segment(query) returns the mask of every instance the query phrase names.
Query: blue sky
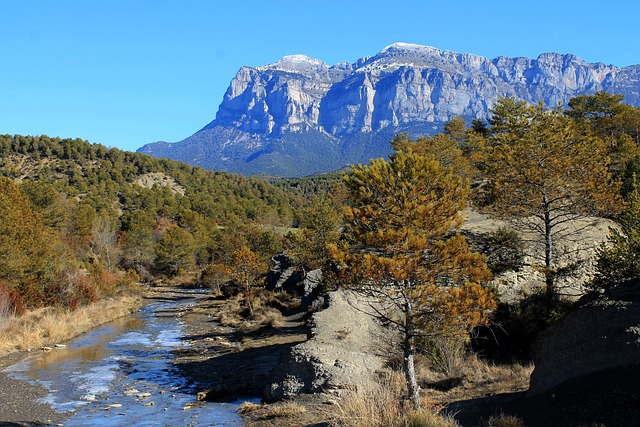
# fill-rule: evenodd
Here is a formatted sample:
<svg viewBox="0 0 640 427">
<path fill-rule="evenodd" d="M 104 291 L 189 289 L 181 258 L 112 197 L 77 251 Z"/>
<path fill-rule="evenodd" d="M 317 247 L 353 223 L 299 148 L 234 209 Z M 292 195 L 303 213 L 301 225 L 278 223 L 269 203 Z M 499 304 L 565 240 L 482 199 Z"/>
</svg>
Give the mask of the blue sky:
<svg viewBox="0 0 640 427">
<path fill-rule="evenodd" d="M 445 1 L 354 1 L 246 0 L 242 1 L 166 0 L 0 0 L 0 133 L 55 136 L 79 138 L 131 151 L 147 143 L 162 140 L 173 142 L 189 136 L 212 120 L 231 79 L 242 65 L 257 66 L 277 61 L 284 55 L 301 53 L 332 64 L 373 55 L 389 44 L 399 41 L 433 46 L 441 49 L 472 53 L 491 58 L 501 55 L 535 57 L 544 52 L 573 53 L 587 61 L 623 66 L 640 64 L 640 8 L 638 0 L 607 1 Z"/>
</svg>

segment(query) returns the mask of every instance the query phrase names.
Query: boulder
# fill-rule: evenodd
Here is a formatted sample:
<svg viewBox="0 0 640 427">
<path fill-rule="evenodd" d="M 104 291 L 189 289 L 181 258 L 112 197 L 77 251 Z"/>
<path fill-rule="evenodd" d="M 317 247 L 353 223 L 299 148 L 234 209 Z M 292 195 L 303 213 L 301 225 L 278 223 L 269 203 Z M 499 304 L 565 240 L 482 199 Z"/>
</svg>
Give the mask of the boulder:
<svg viewBox="0 0 640 427">
<path fill-rule="evenodd" d="M 606 371 L 635 372 L 640 371 L 640 281 L 635 281 L 610 290 L 600 296 L 585 296 L 577 303 L 576 308 L 542 333 L 534 347 L 534 356 L 535 368 L 532 374 L 528 396 L 535 396 L 551 389 L 566 381 L 591 375 Z"/>
<path fill-rule="evenodd" d="M 311 321 L 310 339 L 292 348 L 291 352 L 283 357 L 271 375 L 271 383 L 265 392 L 266 400 L 276 400 L 293 396 L 302 393 L 333 392 L 346 388 L 363 386 L 373 380 L 376 372 L 384 367 L 385 360 L 384 355 L 385 343 L 390 342 L 389 333 L 371 316 L 365 312 L 366 308 L 353 294 L 340 290 L 328 294 L 328 308 L 313 314 Z"/>
</svg>

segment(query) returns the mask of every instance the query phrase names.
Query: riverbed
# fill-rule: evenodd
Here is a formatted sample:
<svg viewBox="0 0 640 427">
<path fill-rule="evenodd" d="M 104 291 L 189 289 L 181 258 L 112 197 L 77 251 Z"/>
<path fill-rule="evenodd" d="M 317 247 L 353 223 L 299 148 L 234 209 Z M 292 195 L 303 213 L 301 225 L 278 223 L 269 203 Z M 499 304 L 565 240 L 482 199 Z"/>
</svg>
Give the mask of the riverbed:
<svg viewBox="0 0 640 427">
<path fill-rule="evenodd" d="M 170 297 L 163 297 L 143 307 L 139 312 L 93 330 L 71 341 L 45 352 L 38 351 L 1 371 L 15 380 L 42 387 L 46 393 L 38 399 L 37 404 L 46 404 L 62 416 L 63 426 L 85 426 L 89 425 L 116 426 L 242 426 L 242 421 L 235 411 L 241 401 L 226 403 L 197 402 L 196 396 L 199 385 L 192 380 L 187 381 L 175 366 L 174 350 L 188 348 L 189 343 L 183 340 L 184 333 L 180 315 L 183 309 L 205 297 L 203 293 L 185 290 L 172 293 Z M 26 411 L 13 420 L 28 421 L 39 421 Z"/>
</svg>

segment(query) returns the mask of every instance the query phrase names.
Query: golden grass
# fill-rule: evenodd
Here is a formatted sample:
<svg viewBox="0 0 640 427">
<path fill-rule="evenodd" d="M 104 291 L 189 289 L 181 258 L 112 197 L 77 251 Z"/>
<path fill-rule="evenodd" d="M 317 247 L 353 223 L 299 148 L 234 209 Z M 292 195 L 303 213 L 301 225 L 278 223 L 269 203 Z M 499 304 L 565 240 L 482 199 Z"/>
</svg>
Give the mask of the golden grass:
<svg viewBox="0 0 640 427">
<path fill-rule="evenodd" d="M 265 406 L 264 405 L 253 403 L 254 402 L 245 401 L 240 405 L 236 411 L 237 413 L 242 414 L 248 414 L 256 411 L 263 408 Z"/>
<path fill-rule="evenodd" d="M 218 317 L 220 325 L 247 330 L 252 330 L 258 328 L 265 327 L 278 328 L 284 325 L 284 317 L 280 311 L 267 305 L 267 299 L 271 295 L 256 295 L 252 300 L 254 313 L 252 317 L 248 313 L 248 309 L 244 304 L 243 296 L 237 295 L 226 300 L 215 309 L 214 314 Z"/>
<path fill-rule="evenodd" d="M 491 427 L 524 427 L 524 423 L 522 419 L 512 415 L 500 414 L 501 415 L 489 417 L 488 425 Z"/>
<path fill-rule="evenodd" d="M 458 427 L 457 422 L 451 417 L 441 414 L 441 406 L 434 405 L 430 399 L 423 399 L 424 407 L 417 411 L 412 410 L 406 411 L 403 405 L 407 406 L 409 402 L 404 402 L 404 376 L 397 372 L 390 371 L 383 374 L 378 382 L 357 390 L 348 390 L 337 405 L 338 409 L 330 421 L 330 425 L 336 427 Z"/>
<path fill-rule="evenodd" d="M 294 402 L 286 402 L 286 403 L 274 405 L 270 405 L 265 415 L 266 417 L 270 418 L 291 417 L 302 414 L 307 412 L 307 410 L 304 406 Z"/>
<path fill-rule="evenodd" d="M 126 296 L 102 300 L 73 310 L 49 307 L 30 311 L 20 317 L 13 317 L 7 320 L 4 327 L 0 331 L 0 357 L 18 351 L 22 351 L 39 348 L 65 341 L 105 323 L 128 314 L 139 308 L 141 303 L 140 298 L 132 296 Z"/>
<path fill-rule="evenodd" d="M 459 427 L 459 425 L 452 416 L 443 415 L 431 410 L 424 409 L 417 411 L 411 411 L 404 415 L 396 422 L 395 427 Z"/>
<path fill-rule="evenodd" d="M 252 403 L 253 402 L 243 402 L 238 408 L 236 412 L 242 415 L 249 415 L 254 419 L 264 419 L 281 418 L 294 417 L 306 413 L 307 411 L 306 407 L 296 402 L 286 402 L 269 405 Z"/>
</svg>

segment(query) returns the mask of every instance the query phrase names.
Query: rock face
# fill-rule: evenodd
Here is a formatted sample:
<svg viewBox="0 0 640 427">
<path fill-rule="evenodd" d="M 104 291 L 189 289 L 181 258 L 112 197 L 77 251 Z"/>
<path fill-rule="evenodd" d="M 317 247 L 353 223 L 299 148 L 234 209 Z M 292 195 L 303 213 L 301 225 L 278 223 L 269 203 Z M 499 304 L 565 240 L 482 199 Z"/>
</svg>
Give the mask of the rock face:
<svg viewBox="0 0 640 427">
<path fill-rule="evenodd" d="M 465 220 L 461 230 L 475 251 L 481 251 L 476 242 L 501 227 L 515 228 L 525 242 L 522 264 L 517 270 L 508 270 L 496 275 L 492 283 L 502 303 L 514 303 L 544 287 L 545 283 L 544 271 L 539 267 L 544 266 L 544 245 L 540 235 L 529 232 L 512 223 L 493 218 L 468 208 L 462 214 Z M 556 250 L 558 257 L 556 261 L 558 267 L 576 266 L 573 273 L 556 278 L 557 289 L 563 296 L 576 299 L 585 293 L 583 285 L 591 280 L 595 272 L 596 249 L 607 242 L 610 228 L 617 226 L 612 220 L 593 217 L 570 221 L 566 226 L 567 230 L 574 229 L 576 233 L 557 243 Z"/>
<path fill-rule="evenodd" d="M 566 381 L 606 371 L 640 372 L 640 283 L 634 282 L 614 289 L 597 298 L 583 298 L 577 308 L 544 332 L 538 342 L 534 357 L 535 367 L 531 377 L 529 396 L 534 396 L 544 392 Z"/>
<path fill-rule="evenodd" d="M 389 342 L 388 333 L 371 316 L 357 309 L 358 305 L 357 298 L 344 291 L 329 292 L 328 308 L 314 314 L 311 324 L 311 336 L 309 340 L 294 347 L 277 365 L 271 375 L 272 383 L 265 392 L 266 400 L 276 400 L 293 396 L 302 393 L 313 393 L 338 391 L 345 388 L 363 386 L 373 380 L 375 372 L 384 366 L 384 343 Z"/>
<path fill-rule="evenodd" d="M 330 66 L 319 60 L 300 55 L 287 56 L 275 63 L 259 67 L 242 67 L 230 84 L 214 120 L 189 138 L 174 144 L 159 142 L 144 146 L 139 151 L 159 157 L 167 157 L 205 167 L 249 174 L 298 175 L 332 171 L 350 163 L 366 162 L 369 158 L 389 154 L 388 142 L 395 133 L 405 130 L 411 134 L 432 134 L 454 115 L 460 115 L 467 119 L 486 118 L 491 107 L 500 97 L 511 96 L 533 103 L 541 101 L 548 106 L 567 103 L 571 97 L 603 90 L 624 95 L 627 103 L 640 106 L 640 65 L 621 68 L 600 63 L 591 64 L 569 54 L 544 53 L 536 59 L 499 57 L 492 60 L 472 54 L 451 52 L 414 44 L 396 43 L 385 48 L 374 56 L 359 59 L 353 64 L 345 62 Z"/>
</svg>

